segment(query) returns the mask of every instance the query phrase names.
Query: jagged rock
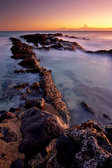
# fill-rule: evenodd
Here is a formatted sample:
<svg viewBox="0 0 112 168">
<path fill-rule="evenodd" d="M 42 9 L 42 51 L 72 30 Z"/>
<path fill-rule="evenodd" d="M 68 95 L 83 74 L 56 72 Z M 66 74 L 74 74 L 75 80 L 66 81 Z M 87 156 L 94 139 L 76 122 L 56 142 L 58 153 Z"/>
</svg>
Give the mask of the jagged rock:
<svg viewBox="0 0 112 168">
<path fill-rule="evenodd" d="M 39 82 L 35 82 L 31 85 L 31 89 L 39 89 L 40 87 L 40 83 Z"/>
<path fill-rule="evenodd" d="M 4 112 L 6 113 L 2 113 L 2 115 L 0 117 L 0 122 L 4 120 L 4 119 L 8 119 L 16 117 L 15 116 L 15 114 L 10 112 Z"/>
<path fill-rule="evenodd" d="M 40 168 L 45 168 L 46 167 L 46 163 L 48 160 L 50 158 L 56 155 L 56 139 L 52 140 L 49 144 L 43 151 L 38 154 L 28 162 L 28 166 L 30 166 L 31 168 L 42 167 Z"/>
<path fill-rule="evenodd" d="M 33 57 L 25 59 L 18 64 L 22 66 L 23 66 L 23 67 L 35 69 L 38 71 L 40 71 L 40 65 L 38 61 L 35 57 Z"/>
<path fill-rule="evenodd" d="M 94 121 L 90 120 L 80 125 L 77 125 L 65 130 L 62 134 L 55 142 L 50 151 L 50 155 L 46 150 L 46 148 L 37 155 L 31 160 L 29 162 L 29 166 L 31 166 L 31 168 L 36 168 L 40 166 L 40 167 L 45 168 L 43 167 L 50 168 L 111 168 L 112 166 L 112 139 L 111 135 L 112 127 L 107 129 L 103 127 L 105 126 L 100 125 Z M 108 140 L 111 138 L 111 141 Z"/>
<path fill-rule="evenodd" d="M 101 127 L 97 123 L 92 121 L 88 121 L 88 122 L 81 124 L 83 125 L 78 125 L 71 128 L 64 132 L 57 142 L 57 159 L 60 164 L 66 167 L 72 167 L 83 168 L 87 167 L 94 168 L 100 167 L 103 168 L 106 166 L 109 168 L 111 167 L 112 163 L 112 146 L 108 139 L 104 133 Z"/>
<path fill-rule="evenodd" d="M 11 49 L 12 53 L 15 55 L 15 59 L 16 57 L 19 58 L 18 56 L 20 56 L 22 58 L 23 55 L 23 58 L 25 53 L 27 55 L 32 54 L 30 55 L 34 54 L 35 56 L 35 53 L 32 53 L 32 51 L 33 47 L 27 44 L 23 43 L 18 39 L 14 38 L 10 38 L 11 42 L 12 40 L 13 45 Z"/>
<path fill-rule="evenodd" d="M 60 43 L 58 43 L 53 45 L 50 47 L 57 49 L 63 49 L 63 45 Z"/>
<path fill-rule="evenodd" d="M 49 50 L 50 48 L 54 48 L 59 50 L 62 49 L 75 51 L 77 49 L 81 49 L 79 50 L 85 51 L 85 49 L 77 43 L 75 42 L 64 41 L 64 40 L 56 38 L 56 37 L 60 36 L 58 37 L 63 37 L 63 34 L 59 33 L 55 33 L 57 34 L 39 34 L 25 35 L 21 37 L 25 39 L 29 42 L 35 43 L 33 44 L 37 46 L 38 42 L 39 43 L 43 46 L 39 47 L 36 48 L 38 49 L 44 49 Z M 45 46 L 45 45 L 49 45 L 50 46 Z"/>
<path fill-rule="evenodd" d="M 66 106 L 66 105 L 62 99 L 62 97 L 61 93 L 56 87 L 53 81 L 51 71 L 44 69 L 43 69 L 40 74 L 41 76 L 41 86 L 44 92 L 45 97 L 47 101 L 54 105 L 55 108 L 58 112 L 61 118 L 68 124 L 69 124 L 70 118 L 70 114 L 67 107 Z"/>
<path fill-rule="evenodd" d="M 67 126 L 60 118 L 54 115 L 44 111 L 38 109 L 34 107 L 25 112 L 22 119 L 21 129 L 23 137 L 23 140 L 20 146 L 20 151 L 26 155 L 27 160 L 31 159 L 33 156 L 42 150 L 48 145 L 51 140 L 56 138 L 59 137 L 59 136 Z"/>
</svg>

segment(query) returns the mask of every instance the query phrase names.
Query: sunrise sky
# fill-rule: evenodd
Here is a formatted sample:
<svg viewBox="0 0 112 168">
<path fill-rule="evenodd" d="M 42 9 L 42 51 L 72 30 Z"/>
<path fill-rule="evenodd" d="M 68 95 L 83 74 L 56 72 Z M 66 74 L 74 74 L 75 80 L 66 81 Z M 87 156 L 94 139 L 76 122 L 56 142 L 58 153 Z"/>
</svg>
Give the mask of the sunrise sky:
<svg viewBox="0 0 112 168">
<path fill-rule="evenodd" d="M 112 30 L 112 29 L 101 29 L 102 28 L 111 28 L 112 26 L 112 0 L 0 0 L 0 30 L 23 30 L 27 31 L 31 30 Z M 96 28 L 100 28 L 100 29 L 96 29 Z"/>
</svg>

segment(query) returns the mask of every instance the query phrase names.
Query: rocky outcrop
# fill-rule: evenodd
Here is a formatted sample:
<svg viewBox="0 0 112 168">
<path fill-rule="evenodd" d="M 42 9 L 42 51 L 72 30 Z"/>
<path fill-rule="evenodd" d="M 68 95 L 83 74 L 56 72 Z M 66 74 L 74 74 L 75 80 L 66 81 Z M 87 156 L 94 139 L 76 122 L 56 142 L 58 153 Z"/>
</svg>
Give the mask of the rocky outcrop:
<svg viewBox="0 0 112 168">
<path fill-rule="evenodd" d="M 112 137 L 110 136 L 108 137 L 110 134 L 108 130 L 94 121 L 89 120 L 89 121 L 84 123 L 80 125 L 77 125 L 65 130 L 62 134 L 57 140 L 51 141 L 51 144 L 50 144 L 40 153 L 29 161 L 29 165 L 33 168 L 39 167 L 44 168 L 44 167 L 49 168 L 111 168 L 112 166 L 112 143 L 111 145 Z M 50 155 L 49 153 L 49 149 L 47 152 L 47 148 L 48 150 L 50 145 L 51 146 Z M 43 156 L 42 154 L 43 151 Z"/>
<path fill-rule="evenodd" d="M 24 43 L 22 43 L 19 39 L 13 38 L 11 36 L 10 40 L 12 41 L 13 45 L 11 48 L 11 50 L 13 54 L 12 58 L 17 59 L 23 59 L 33 56 L 35 57 L 35 53 L 32 51 L 33 47 Z"/>
<path fill-rule="evenodd" d="M 67 125 L 58 117 L 45 111 L 40 110 L 34 107 L 25 112 L 22 119 L 21 130 L 23 136 L 23 140 L 19 148 L 21 152 L 25 154 L 27 159 L 29 160 L 33 156 L 45 148 L 49 143 L 52 139 L 58 138 L 65 128 L 67 128 Z"/>
<path fill-rule="evenodd" d="M 53 105 L 58 112 L 61 118 L 68 124 L 70 120 L 70 114 L 67 107 L 65 103 L 62 99 L 62 97 L 61 93 L 56 87 L 53 81 L 51 71 L 47 70 L 48 69 L 43 69 L 40 74 L 41 78 L 41 86 L 43 90 L 43 93 L 45 97 L 46 101 L 47 101 L 53 104 Z"/>
<path fill-rule="evenodd" d="M 85 51 L 85 49 L 77 43 L 75 42 L 64 41 L 64 40 L 57 38 L 58 37 L 63 37 L 63 34 L 59 33 L 55 33 L 57 34 L 39 34 L 25 35 L 20 37 L 25 38 L 23 39 L 27 40 L 27 42 L 32 42 L 35 46 L 36 44 L 36 49 L 43 49 L 50 50 L 48 49 L 52 48 L 60 50 L 70 50 L 75 51 L 77 49 L 84 51 Z M 41 48 L 40 46 L 39 44 L 41 44 Z"/>
</svg>

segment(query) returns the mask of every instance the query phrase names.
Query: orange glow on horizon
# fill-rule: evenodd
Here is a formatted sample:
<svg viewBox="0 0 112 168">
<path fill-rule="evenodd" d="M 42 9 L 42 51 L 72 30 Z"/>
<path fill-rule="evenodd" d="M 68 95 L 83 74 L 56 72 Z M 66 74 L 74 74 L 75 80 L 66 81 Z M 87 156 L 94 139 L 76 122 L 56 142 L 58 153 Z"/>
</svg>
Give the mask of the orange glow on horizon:
<svg viewBox="0 0 112 168">
<path fill-rule="evenodd" d="M 93 0 L 95 1 L 87 0 L 56 0 L 58 1 L 52 0 L 20 0 L 19 2 L 15 0 L 6 1 L 0 0 L 1 4 L 0 5 L 0 30 L 9 31 L 7 30 L 12 31 L 12 30 L 17 31 L 48 31 L 52 30 L 57 31 L 67 31 L 65 30 L 72 31 L 104 31 L 112 31 L 112 22 L 111 24 L 112 12 L 111 8 L 112 6 L 112 1 L 110 0 Z M 82 26 L 86 24 L 88 26 Z"/>
</svg>

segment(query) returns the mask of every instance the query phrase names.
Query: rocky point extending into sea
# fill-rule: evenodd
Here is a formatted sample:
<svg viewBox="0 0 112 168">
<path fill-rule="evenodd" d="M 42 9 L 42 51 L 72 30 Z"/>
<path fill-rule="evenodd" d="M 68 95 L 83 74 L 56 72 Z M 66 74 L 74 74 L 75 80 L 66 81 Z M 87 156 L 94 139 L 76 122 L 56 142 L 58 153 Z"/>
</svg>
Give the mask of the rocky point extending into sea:
<svg viewBox="0 0 112 168">
<path fill-rule="evenodd" d="M 11 51 L 13 55 L 10 57 L 20 62 L 16 62 L 21 66 L 21 69 L 16 69 L 14 73 L 34 73 L 39 77 L 39 82 L 38 80 L 31 85 L 28 82 L 24 83 L 16 84 L 11 88 L 10 92 L 15 92 L 19 95 L 20 99 L 24 100 L 24 104 L 16 108 L 10 108 L 9 111 L 0 111 L 0 168 L 112 168 L 112 125 L 107 126 L 99 124 L 97 122 L 90 120 L 86 122 L 79 125 L 71 126 L 70 121 L 70 113 L 64 101 L 61 93 L 56 87 L 52 77 L 52 72 L 44 67 L 40 66 L 40 61 L 33 50 L 35 48 L 39 50 L 43 49 L 48 50 L 52 48 L 60 50 L 74 50 L 78 49 L 84 52 L 92 53 L 92 51 L 87 51 L 81 46 L 78 43 L 74 42 L 65 41 L 57 37 L 64 36 L 60 33 L 56 34 L 39 34 L 25 35 L 21 37 L 28 41 L 34 43 L 34 47 L 33 47 L 28 44 L 24 43 L 19 39 L 14 38 L 10 38 L 12 45 Z M 83 107 L 93 112 L 94 112 L 89 105 L 84 102 L 82 102 Z M 108 52 L 112 54 L 111 50 L 107 51 L 96 51 L 96 53 L 104 53 Z M 83 40 L 89 40 L 88 38 Z M 69 37 L 72 38 L 77 38 L 75 37 Z"/>
</svg>

